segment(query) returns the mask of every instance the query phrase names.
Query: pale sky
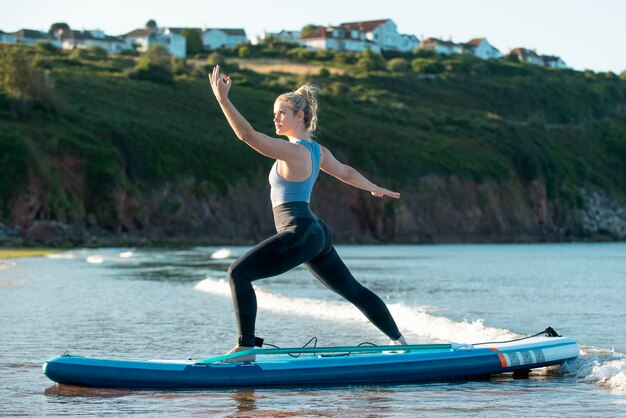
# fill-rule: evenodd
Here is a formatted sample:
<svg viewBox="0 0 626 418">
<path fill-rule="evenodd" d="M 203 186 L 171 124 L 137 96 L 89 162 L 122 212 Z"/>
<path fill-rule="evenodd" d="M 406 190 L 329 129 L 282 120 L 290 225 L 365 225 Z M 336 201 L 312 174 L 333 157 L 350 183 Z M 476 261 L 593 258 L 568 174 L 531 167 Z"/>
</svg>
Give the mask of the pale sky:
<svg viewBox="0 0 626 418">
<path fill-rule="evenodd" d="M 539 54 L 560 56 L 568 66 L 581 70 L 612 71 L 618 74 L 626 69 L 626 0 L 389 0 L 383 1 L 359 0 L 230 0 L 224 1 L 180 0 L 175 1 L 121 0 L 92 1 L 83 0 L 0 0 L 0 30 L 12 32 L 25 28 L 47 31 L 53 22 L 65 22 L 75 29 L 101 29 L 110 35 L 120 35 L 142 26 L 152 18 L 159 26 L 244 28 L 249 39 L 263 31 L 298 30 L 306 24 L 335 25 L 345 22 L 383 19 L 390 18 L 395 22 L 400 32 L 417 35 L 420 40 L 424 37 L 438 37 L 463 42 L 475 37 L 484 37 L 504 54 L 513 47 L 524 47 L 536 50 Z"/>
</svg>

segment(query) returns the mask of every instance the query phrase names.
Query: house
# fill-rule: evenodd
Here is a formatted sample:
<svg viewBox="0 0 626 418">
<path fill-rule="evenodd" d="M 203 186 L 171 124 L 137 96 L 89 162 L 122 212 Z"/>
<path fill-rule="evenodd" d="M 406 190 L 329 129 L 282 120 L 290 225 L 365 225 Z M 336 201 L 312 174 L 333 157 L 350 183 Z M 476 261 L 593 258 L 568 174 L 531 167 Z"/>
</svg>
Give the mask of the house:
<svg viewBox="0 0 626 418">
<path fill-rule="evenodd" d="M 502 55 L 498 49 L 493 46 L 488 42 L 486 38 L 474 38 L 468 42 L 461 44 L 461 48 L 463 53 L 468 53 L 482 59 L 487 59 L 500 58 Z"/>
<path fill-rule="evenodd" d="M 432 51 L 439 54 L 446 55 L 450 55 L 464 52 L 462 46 L 451 41 L 446 41 L 431 37 L 426 39 L 421 42 L 419 48 L 425 50 Z"/>
<path fill-rule="evenodd" d="M 286 42 L 298 42 L 301 35 L 301 31 L 296 31 L 282 30 L 278 32 L 271 32 L 263 31 L 262 33 L 255 36 L 250 40 L 253 45 L 263 44 L 269 38 L 275 39 Z"/>
<path fill-rule="evenodd" d="M 567 69 L 568 68 L 564 61 L 559 57 L 557 56 L 552 56 L 542 55 L 541 57 L 543 61 L 543 65 L 553 68 Z"/>
<path fill-rule="evenodd" d="M 182 35 L 174 32 L 167 28 L 141 28 L 133 31 L 123 36 L 127 43 L 135 47 L 137 51 L 144 52 L 154 45 L 160 45 L 167 49 L 171 55 L 180 58 L 186 58 L 186 38 Z"/>
<path fill-rule="evenodd" d="M 105 35 L 104 31 L 98 30 L 83 31 L 69 30 L 64 30 L 60 29 L 59 32 L 58 37 L 62 43 L 62 48 L 66 49 L 83 48 L 87 48 L 93 46 L 99 47 L 107 51 L 108 53 L 117 54 L 127 49 L 132 49 L 132 45 L 121 37 L 116 37 Z"/>
<path fill-rule="evenodd" d="M 365 34 L 366 39 L 378 45 L 382 50 L 409 52 L 417 47 L 413 41 L 418 39 L 413 35 L 403 35 L 398 32 L 396 24 L 390 19 L 383 19 L 381 20 L 341 23 L 338 28 L 350 31 L 352 30 L 361 31 Z"/>
<path fill-rule="evenodd" d="M 400 51 L 413 51 L 418 48 L 419 48 L 419 44 L 420 44 L 418 39 L 417 36 L 413 35 L 405 34 L 401 34 L 402 40 L 401 47 Z"/>
<path fill-rule="evenodd" d="M 17 43 L 17 39 L 15 35 L 9 33 L 3 32 L 5 31 L 0 30 L 0 43 L 5 43 L 12 44 Z"/>
<path fill-rule="evenodd" d="M 332 49 L 342 51 L 348 51 L 361 52 L 368 49 L 374 52 L 380 53 L 381 49 L 379 45 L 366 38 L 366 34 L 362 30 L 356 29 L 348 29 L 340 27 L 328 26 L 330 27 L 321 27 L 316 29 L 299 40 L 300 44 L 305 47 L 316 50 L 325 50 Z"/>
<path fill-rule="evenodd" d="M 509 55 L 513 55 L 517 57 L 520 62 L 524 62 L 533 64 L 538 65 L 545 65 L 543 59 L 533 50 L 528 49 L 524 48 L 513 48 L 509 53 Z"/>
<path fill-rule="evenodd" d="M 234 29 L 212 28 L 206 28 L 201 33 L 202 42 L 205 49 L 232 48 L 243 43 L 249 43 L 244 29 Z"/>
<path fill-rule="evenodd" d="M 23 29 L 11 34 L 15 37 L 18 44 L 34 46 L 38 43 L 43 42 L 49 42 L 58 48 L 61 48 L 61 43 L 59 40 L 45 32 L 38 31 L 38 30 Z"/>
</svg>

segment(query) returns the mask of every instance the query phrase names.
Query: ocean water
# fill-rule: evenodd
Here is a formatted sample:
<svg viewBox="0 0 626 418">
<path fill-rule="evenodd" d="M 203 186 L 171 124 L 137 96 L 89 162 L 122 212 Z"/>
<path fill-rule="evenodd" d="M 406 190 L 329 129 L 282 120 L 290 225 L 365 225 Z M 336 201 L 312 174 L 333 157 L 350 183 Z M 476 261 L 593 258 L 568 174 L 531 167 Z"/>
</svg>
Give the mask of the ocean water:
<svg viewBox="0 0 626 418">
<path fill-rule="evenodd" d="M 54 384 L 43 375 L 41 366 L 47 359 L 64 353 L 125 359 L 200 359 L 225 352 L 235 343 L 235 324 L 226 273 L 228 267 L 247 247 L 201 247 L 181 249 L 143 249 L 121 248 L 74 250 L 46 257 L 0 261 L 0 416 L 193 416 L 419 416 L 424 414 L 446 416 L 626 416 L 626 243 L 609 244 L 455 245 L 393 246 L 338 246 L 338 251 L 357 279 L 385 299 L 404 334 L 411 343 L 440 342 L 474 343 L 499 340 L 537 333 L 550 326 L 581 344 L 580 358 L 561 367 L 535 370 L 525 380 L 504 374 L 481 380 L 311 388 L 265 388 L 190 390 L 181 391 L 88 389 Z M 280 276 L 256 282 L 259 310 L 256 333 L 268 342 L 282 347 L 303 345 L 314 336 L 321 345 L 352 345 L 367 341 L 385 345 L 388 340 L 355 309 L 316 281 L 303 267 Z"/>
</svg>

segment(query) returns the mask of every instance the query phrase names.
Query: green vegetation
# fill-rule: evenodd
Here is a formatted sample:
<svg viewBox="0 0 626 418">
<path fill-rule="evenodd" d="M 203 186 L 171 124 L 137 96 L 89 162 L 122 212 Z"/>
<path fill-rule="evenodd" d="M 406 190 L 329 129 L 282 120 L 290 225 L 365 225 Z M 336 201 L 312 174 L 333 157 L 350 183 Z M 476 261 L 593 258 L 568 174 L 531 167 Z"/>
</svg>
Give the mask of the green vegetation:
<svg viewBox="0 0 626 418">
<path fill-rule="evenodd" d="M 165 183 L 194 179 L 206 187 L 203 193 L 225 193 L 239 182 L 263 184 L 270 162 L 236 140 L 220 111 L 205 78 L 210 64 L 228 64 L 229 57 L 280 57 L 315 63 L 324 68 L 315 77 L 284 73 L 262 74 L 230 67 L 233 79 L 232 100 L 256 129 L 273 135 L 272 106 L 275 96 L 307 80 L 322 87 L 319 140 L 330 147 L 339 158 L 392 187 L 410 192 L 426 174 L 451 175 L 480 182 L 488 179 L 503 183 L 510 180 L 546 182 L 550 198 L 580 206 L 580 187 L 599 187 L 624 198 L 626 178 L 626 82 L 616 76 L 546 68 L 510 62 L 484 61 L 468 56 L 443 57 L 428 53 L 387 55 L 305 51 L 286 43 L 276 42 L 266 48 L 252 46 L 214 53 L 198 66 L 172 59 L 156 48 L 137 60 L 129 57 L 103 58 L 99 52 L 70 53 L 42 48 L 4 47 L 0 52 L 0 163 L 0 221 L 7 220 L 10 201 L 28 185 L 29 176 L 36 176 L 48 192 L 45 219 L 66 219 L 93 213 L 101 225 L 114 229 L 120 211 L 113 203 L 118 192 L 131 193 Z M 45 75 L 49 84 L 36 84 Z M 343 70 L 341 75 L 327 70 L 335 68 Z M 35 64 L 44 61 L 46 70 Z"/>
<path fill-rule="evenodd" d="M 40 256 L 57 253 L 63 250 L 55 249 L 37 249 L 33 248 L 31 249 L 27 249 L 19 248 L 21 249 L 0 248 L 0 259 L 18 258 L 29 257 L 35 257 Z"/>
</svg>

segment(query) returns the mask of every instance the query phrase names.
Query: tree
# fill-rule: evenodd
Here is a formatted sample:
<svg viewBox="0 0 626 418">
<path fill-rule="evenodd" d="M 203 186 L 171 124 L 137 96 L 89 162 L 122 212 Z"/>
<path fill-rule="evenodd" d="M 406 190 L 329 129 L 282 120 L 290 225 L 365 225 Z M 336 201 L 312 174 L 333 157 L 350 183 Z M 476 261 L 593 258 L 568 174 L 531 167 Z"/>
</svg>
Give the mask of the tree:
<svg viewBox="0 0 626 418">
<path fill-rule="evenodd" d="M 156 21 L 152 19 L 151 19 L 145 24 L 146 28 L 152 29 L 156 29 L 158 27 Z"/>
<path fill-rule="evenodd" d="M 63 32 L 70 31 L 70 26 L 66 23 L 60 22 L 56 22 L 58 23 L 53 23 L 48 31 L 48 35 L 56 36 L 58 31 L 62 29 Z"/>
<path fill-rule="evenodd" d="M 200 32 L 196 29 L 186 28 L 181 30 L 181 35 L 185 36 L 186 40 L 186 51 L 187 55 L 197 54 L 202 52 L 204 48 L 201 37 Z"/>
<path fill-rule="evenodd" d="M 49 71 L 45 71 L 37 67 L 35 62 L 24 49 L 6 48 L 0 51 L 0 92 L 4 92 L 16 107 L 18 113 L 28 114 L 33 106 L 48 112 L 60 114 L 63 110 L 63 104 L 60 98 L 56 95 L 53 81 Z"/>
<path fill-rule="evenodd" d="M 303 27 L 302 27 L 300 36 L 303 37 L 304 37 L 310 34 L 322 26 L 312 24 L 308 24 Z"/>
<path fill-rule="evenodd" d="M 520 63 L 520 60 L 518 55 L 512 52 L 505 56 L 504 60 L 505 62 L 516 63 Z"/>
<path fill-rule="evenodd" d="M 620 74 L 620 78 L 623 80 L 626 80 L 626 70 L 624 71 Z"/>
</svg>

